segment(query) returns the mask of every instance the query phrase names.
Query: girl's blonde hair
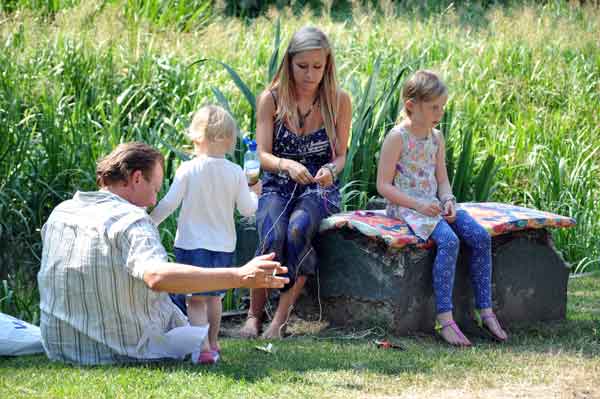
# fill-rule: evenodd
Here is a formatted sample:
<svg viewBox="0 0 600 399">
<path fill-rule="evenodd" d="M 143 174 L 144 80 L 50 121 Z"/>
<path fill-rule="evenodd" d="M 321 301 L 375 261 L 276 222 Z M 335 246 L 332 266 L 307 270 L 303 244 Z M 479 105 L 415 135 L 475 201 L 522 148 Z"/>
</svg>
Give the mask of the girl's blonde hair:
<svg viewBox="0 0 600 399">
<path fill-rule="evenodd" d="M 337 110 L 338 92 L 334 54 L 327 37 L 324 32 L 315 27 L 305 26 L 297 31 L 292 37 L 283 58 L 275 75 L 269 86 L 269 90 L 277 90 L 278 97 L 276 115 L 277 120 L 283 122 L 285 118 L 298 122 L 299 118 L 295 95 L 295 85 L 293 79 L 292 59 L 298 53 L 310 50 L 322 49 L 326 55 L 326 63 L 324 73 L 318 89 L 318 104 L 323 120 L 326 131 L 332 146 L 332 150 L 335 158 L 336 128 L 336 118 L 335 114 Z"/>
<path fill-rule="evenodd" d="M 412 101 L 415 103 L 422 102 L 428 102 L 436 99 L 442 96 L 447 95 L 448 91 L 446 86 L 436 73 L 428 70 L 418 70 L 410 79 L 405 82 L 402 91 L 403 102 Z M 410 111 L 405 109 L 406 114 L 410 117 Z"/>
<path fill-rule="evenodd" d="M 205 105 L 195 112 L 191 123 L 185 134 L 193 141 L 205 139 L 211 142 L 217 142 L 227 138 L 231 138 L 235 140 L 237 137 L 237 127 L 235 122 L 231 115 L 226 110 L 219 106 L 215 105 Z"/>
</svg>

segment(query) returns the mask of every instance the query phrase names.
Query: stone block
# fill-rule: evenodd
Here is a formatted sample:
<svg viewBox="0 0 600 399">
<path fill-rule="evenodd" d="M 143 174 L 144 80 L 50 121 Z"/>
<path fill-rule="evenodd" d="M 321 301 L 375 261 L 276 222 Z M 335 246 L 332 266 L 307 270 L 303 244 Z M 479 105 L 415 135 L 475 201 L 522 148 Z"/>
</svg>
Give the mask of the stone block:
<svg viewBox="0 0 600 399">
<path fill-rule="evenodd" d="M 341 326 L 370 327 L 374 325 L 384 326 L 399 335 L 422 331 L 432 332 L 435 310 L 432 286 L 432 265 L 435 250 L 410 246 L 400 249 L 391 249 L 381 242 L 369 239 L 354 230 L 340 229 L 319 234 L 314 241 L 319 260 L 318 283 L 316 278 L 309 279 L 305 293 L 296 309 L 302 315 L 318 312 L 320 303 L 324 318 L 334 325 Z M 553 246 L 550 234 L 545 228 L 511 233 L 493 237 L 493 298 L 494 308 L 501 322 L 508 325 L 514 322 L 522 322 L 564 319 L 566 311 L 568 268 Z M 475 328 L 472 318 L 474 305 L 467 264 L 468 248 L 461 248 L 457 269 L 453 297 L 455 318 L 466 332 Z M 251 258 L 258 243 L 255 228 L 250 225 L 239 225 L 238 230 L 238 262 L 241 263 Z"/>
</svg>

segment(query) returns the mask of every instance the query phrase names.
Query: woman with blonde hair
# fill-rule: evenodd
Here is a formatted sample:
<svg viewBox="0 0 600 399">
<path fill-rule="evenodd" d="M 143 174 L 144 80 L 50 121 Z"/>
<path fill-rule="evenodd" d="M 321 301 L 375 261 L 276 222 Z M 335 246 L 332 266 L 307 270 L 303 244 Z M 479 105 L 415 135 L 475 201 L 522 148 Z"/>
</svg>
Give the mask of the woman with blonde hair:
<svg viewBox="0 0 600 399">
<path fill-rule="evenodd" d="M 344 167 L 351 120 L 351 101 L 349 95 L 337 86 L 334 55 L 327 36 L 318 28 L 304 26 L 293 35 L 277 72 L 269 86 L 258 98 L 256 135 L 261 166 L 264 172 L 263 189 L 256 216 L 259 239 L 257 254 L 275 252 L 279 261 L 287 266 L 290 283 L 282 289 L 277 308 L 270 325 L 263 334 L 263 338 L 281 338 L 288 318 L 308 276 L 315 274 L 317 263 L 312 241 L 323 218 L 339 210 L 340 198 L 337 176 Z M 242 337 L 257 337 L 263 324 L 267 290 L 251 290 L 251 302 L 247 320 L 240 332 Z"/>
</svg>

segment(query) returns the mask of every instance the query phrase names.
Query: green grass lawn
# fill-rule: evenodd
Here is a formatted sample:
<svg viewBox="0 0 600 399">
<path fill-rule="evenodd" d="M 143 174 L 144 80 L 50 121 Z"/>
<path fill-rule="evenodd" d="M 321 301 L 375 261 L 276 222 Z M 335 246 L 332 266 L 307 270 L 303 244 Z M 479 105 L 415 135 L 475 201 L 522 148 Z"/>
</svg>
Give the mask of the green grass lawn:
<svg viewBox="0 0 600 399">
<path fill-rule="evenodd" d="M 372 343 L 377 334 L 354 340 L 352 333 L 324 329 L 319 334 L 298 336 L 274 343 L 274 354 L 255 349 L 265 341 L 245 341 L 227 338 L 223 339 L 223 360 L 218 366 L 207 368 L 192 365 L 188 362 L 130 366 L 76 367 L 49 362 L 42 356 L 0 359 L 0 398 L 69 397 L 77 398 L 116 397 L 153 397 L 182 398 L 199 397 L 222 398 L 257 397 L 342 397 L 346 398 L 383 397 L 416 397 L 589 398 L 600 398 L 600 274 L 570 279 L 567 321 L 512 327 L 510 343 L 501 345 L 475 339 L 475 348 L 465 350 L 453 349 L 428 336 L 400 338 L 407 351 L 377 349 Z"/>
</svg>

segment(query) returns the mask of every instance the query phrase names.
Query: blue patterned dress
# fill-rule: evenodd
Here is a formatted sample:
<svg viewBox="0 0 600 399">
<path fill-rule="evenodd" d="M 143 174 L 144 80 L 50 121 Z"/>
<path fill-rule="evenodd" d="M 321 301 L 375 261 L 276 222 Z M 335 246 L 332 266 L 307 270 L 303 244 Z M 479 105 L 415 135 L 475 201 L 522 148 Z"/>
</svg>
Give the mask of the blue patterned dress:
<svg viewBox="0 0 600 399">
<path fill-rule="evenodd" d="M 316 183 L 305 185 L 298 184 L 285 173 L 263 172 L 263 187 L 256 216 L 259 239 L 259 245 L 256 251 L 257 255 L 273 252 L 277 255 L 276 259 L 288 268 L 288 275 L 290 282 L 282 291 L 289 289 L 299 275 L 311 275 L 315 273 L 317 265 L 317 258 L 311 242 L 318 230 L 321 220 L 331 214 L 339 211 L 340 195 L 337 181 L 329 188 L 322 188 Z M 321 167 L 332 160 L 332 151 L 326 131 L 324 127 L 305 135 L 299 135 L 291 131 L 280 121 L 275 121 L 272 152 L 275 156 L 300 162 L 314 176 Z"/>
</svg>

